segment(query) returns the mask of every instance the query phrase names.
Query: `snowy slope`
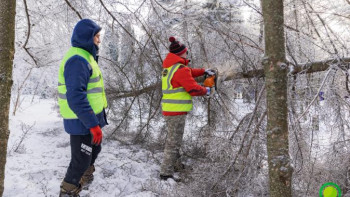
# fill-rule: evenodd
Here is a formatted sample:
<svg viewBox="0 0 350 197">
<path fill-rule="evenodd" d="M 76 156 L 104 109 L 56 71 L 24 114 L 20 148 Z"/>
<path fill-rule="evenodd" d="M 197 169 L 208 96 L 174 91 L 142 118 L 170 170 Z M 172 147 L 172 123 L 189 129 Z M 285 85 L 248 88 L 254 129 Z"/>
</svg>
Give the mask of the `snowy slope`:
<svg viewBox="0 0 350 197">
<path fill-rule="evenodd" d="M 8 153 L 5 176 L 5 186 L 4 197 L 23 197 L 58 196 L 59 190 L 59 186 L 65 174 L 70 158 L 69 135 L 64 132 L 62 121 L 58 114 L 57 109 L 54 109 L 55 104 L 54 100 L 42 100 L 35 98 L 33 103 L 31 103 L 31 97 L 24 97 L 24 101 L 16 115 L 10 117 L 10 130 L 11 132 L 8 144 Z M 154 154 L 137 146 L 131 146 L 122 145 L 114 141 L 104 141 L 102 144 L 102 150 L 96 162 L 95 180 L 89 189 L 81 192 L 81 196 L 107 196 L 126 196 L 130 197 L 135 196 L 142 196 L 146 197 L 159 196 L 158 189 L 163 188 L 171 189 L 177 184 L 174 182 L 162 182 L 157 178 L 159 173 L 159 164 L 162 157 L 161 153 Z"/>
</svg>

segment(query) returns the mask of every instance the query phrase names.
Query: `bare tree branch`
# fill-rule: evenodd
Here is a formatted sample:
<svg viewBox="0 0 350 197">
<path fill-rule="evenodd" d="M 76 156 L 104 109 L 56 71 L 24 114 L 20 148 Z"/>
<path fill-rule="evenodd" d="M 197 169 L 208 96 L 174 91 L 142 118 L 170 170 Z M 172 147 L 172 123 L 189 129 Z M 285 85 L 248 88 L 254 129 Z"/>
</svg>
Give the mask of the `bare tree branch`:
<svg viewBox="0 0 350 197">
<path fill-rule="evenodd" d="M 27 21 L 27 35 L 26 40 L 23 46 L 21 47 L 24 49 L 34 62 L 34 63 L 37 67 L 37 62 L 34 57 L 29 51 L 27 47 L 27 43 L 28 43 L 31 32 L 31 24 L 29 15 L 28 10 L 27 1 L 25 0 L 23 0 L 25 8 L 25 10 Z"/>
<path fill-rule="evenodd" d="M 82 19 L 82 18 L 79 12 L 72 6 L 68 0 L 65 0 L 65 1 L 70 8 L 75 12 L 80 19 Z"/>
<path fill-rule="evenodd" d="M 297 118 L 298 123 L 299 122 L 301 118 L 305 115 L 313 104 L 316 99 L 318 98 L 319 94 L 319 93 L 322 89 L 328 77 L 332 70 L 333 69 L 329 69 L 322 82 L 317 92 L 312 100 L 301 115 Z"/>
<path fill-rule="evenodd" d="M 107 139 L 109 139 L 113 137 L 115 133 L 120 127 L 124 121 L 127 117 L 130 110 L 131 109 L 134 102 L 137 97 L 138 96 L 135 96 L 132 101 L 130 105 L 129 104 L 129 108 L 125 111 L 124 116 L 117 127 L 114 129 L 112 133 L 108 135 Z"/>
<path fill-rule="evenodd" d="M 350 58 L 343 58 L 341 59 L 332 59 L 321 61 L 307 63 L 301 64 L 294 66 L 294 71 L 290 73 L 293 74 L 301 74 L 318 72 L 322 71 L 326 71 L 329 67 L 330 64 L 339 62 L 340 63 L 350 63 Z M 248 78 L 260 78 L 265 76 L 264 71 L 263 69 L 259 69 L 257 70 L 252 70 L 245 72 L 238 72 L 234 71 L 226 72 L 220 77 L 223 77 L 219 80 L 223 82 L 226 81 L 235 80 L 239 79 Z M 127 91 L 110 93 L 110 95 L 114 98 L 122 98 L 138 96 L 142 94 L 150 91 L 156 88 L 160 88 L 161 87 L 161 83 L 159 82 L 152 85 L 150 85 L 142 89 L 134 91 Z M 205 79 L 199 78 L 197 81 L 201 82 Z"/>
<path fill-rule="evenodd" d="M 242 153 L 244 146 L 244 142 L 245 142 L 247 137 L 250 130 L 250 127 L 252 123 L 254 118 L 257 114 L 257 111 L 259 107 L 259 104 L 261 100 L 263 97 L 265 89 L 265 85 L 264 85 L 261 90 L 259 94 L 258 99 L 252 113 L 244 133 L 241 144 L 238 151 L 236 155 L 228 167 L 225 171 L 220 177 L 219 180 L 223 180 L 232 169 L 237 160 L 239 154 L 240 155 Z M 219 182 L 215 182 L 215 183 L 211 188 L 211 190 L 213 190 L 217 187 L 218 183 Z M 261 116 L 262 119 L 264 119 L 264 116 Z M 254 130 L 255 133 L 256 129 L 256 127 Z"/>
</svg>

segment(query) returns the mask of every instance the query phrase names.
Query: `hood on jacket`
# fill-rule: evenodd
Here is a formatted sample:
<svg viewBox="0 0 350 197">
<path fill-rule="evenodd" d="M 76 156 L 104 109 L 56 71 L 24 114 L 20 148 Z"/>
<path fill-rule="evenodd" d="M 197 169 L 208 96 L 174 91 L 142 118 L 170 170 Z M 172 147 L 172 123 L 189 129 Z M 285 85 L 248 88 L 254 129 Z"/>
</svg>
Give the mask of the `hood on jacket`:
<svg viewBox="0 0 350 197">
<path fill-rule="evenodd" d="M 96 24 L 96 23 L 89 19 L 83 19 L 78 22 L 74 28 L 73 33 L 71 39 L 71 43 L 73 47 L 76 47 L 81 48 L 89 52 L 96 60 L 96 55 L 98 48 L 94 43 L 93 39 L 96 34 L 101 30 L 101 27 Z"/>
<path fill-rule="evenodd" d="M 188 65 L 188 64 L 190 61 L 191 60 L 185 59 L 173 53 L 168 53 L 168 54 L 164 60 L 163 63 L 163 68 L 167 68 L 172 66 L 177 63 L 182 63 L 180 64 Z"/>
</svg>

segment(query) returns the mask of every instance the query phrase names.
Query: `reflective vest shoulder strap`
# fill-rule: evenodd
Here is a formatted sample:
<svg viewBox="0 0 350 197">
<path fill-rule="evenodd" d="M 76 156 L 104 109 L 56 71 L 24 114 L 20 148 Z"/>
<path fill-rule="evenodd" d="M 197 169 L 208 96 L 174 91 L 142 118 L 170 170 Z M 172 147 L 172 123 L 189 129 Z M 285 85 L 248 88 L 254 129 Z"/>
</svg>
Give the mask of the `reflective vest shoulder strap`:
<svg viewBox="0 0 350 197">
<path fill-rule="evenodd" d="M 180 63 L 178 63 L 173 66 L 172 67 L 167 77 L 167 89 L 165 90 L 169 90 L 171 86 L 171 80 L 173 76 L 175 71 L 183 64 Z"/>
</svg>

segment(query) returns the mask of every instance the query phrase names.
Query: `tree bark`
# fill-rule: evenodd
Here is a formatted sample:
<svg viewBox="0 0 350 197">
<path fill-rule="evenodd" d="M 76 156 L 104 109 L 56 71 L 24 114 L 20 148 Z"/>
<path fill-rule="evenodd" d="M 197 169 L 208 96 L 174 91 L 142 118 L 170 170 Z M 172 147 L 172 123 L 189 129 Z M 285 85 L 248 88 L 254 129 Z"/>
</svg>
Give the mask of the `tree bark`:
<svg viewBox="0 0 350 197">
<path fill-rule="evenodd" d="M 293 170 L 290 164 L 288 134 L 287 94 L 287 75 L 288 67 L 286 63 L 285 54 L 284 20 L 283 0 L 262 0 L 262 7 L 264 23 L 265 41 L 265 57 L 263 61 L 264 71 L 266 79 L 267 119 L 267 145 L 268 157 L 269 179 L 269 191 L 271 197 L 278 197 L 282 196 L 286 197 L 291 196 L 291 179 Z"/>
<path fill-rule="evenodd" d="M 0 196 L 2 196 L 4 189 L 4 179 L 5 169 L 7 150 L 7 144 L 9 133 L 9 110 L 11 93 L 12 79 L 12 72 L 13 60 L 15 49 L 14 50 L 15 28 L 15 16 L 16 0 L 3 0 L 0 6 L 0 23 L 1 27 L 0 36 L 0 93 L 0 107 L 1 111 L 0 116 Z"/>
</svg>

